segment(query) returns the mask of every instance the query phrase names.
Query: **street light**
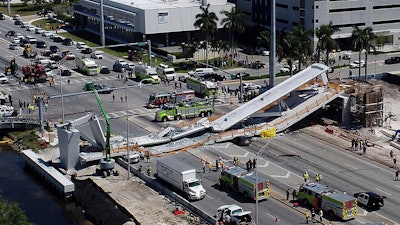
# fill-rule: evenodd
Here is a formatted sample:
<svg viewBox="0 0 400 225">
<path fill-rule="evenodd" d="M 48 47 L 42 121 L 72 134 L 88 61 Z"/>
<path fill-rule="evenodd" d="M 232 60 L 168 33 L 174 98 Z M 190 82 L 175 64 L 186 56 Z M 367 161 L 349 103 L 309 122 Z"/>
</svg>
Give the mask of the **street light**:
<svg viewBox="0 0 400 225">
<path fill-rule="evenodd" d="M 258 156 L 262 155 L 262 154 L 266 149 L 272 140 L 271 136 L 272 137 L 276 135 L 276 129 L 274 128 L 270 128 L 272 129 L 262 131 L 260 135 L 264 138 L 269 138 L 269 139 L 264 145 L 256 154 L 256 161 L 258 161 Z M 255 169 L 256 185 L 256 225 L 258 225 L 258 200 L 259 196 L 258 187 L 258 168 L 256 165 Z"/>
</svg>

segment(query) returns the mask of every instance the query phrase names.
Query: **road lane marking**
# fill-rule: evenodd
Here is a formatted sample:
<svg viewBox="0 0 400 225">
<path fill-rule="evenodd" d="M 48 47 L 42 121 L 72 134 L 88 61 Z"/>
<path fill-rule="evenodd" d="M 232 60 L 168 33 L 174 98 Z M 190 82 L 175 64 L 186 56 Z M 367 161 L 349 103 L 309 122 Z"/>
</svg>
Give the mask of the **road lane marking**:
<svg viewBox="0 0 400 225">
<path fill-rule="evenodd" d="M 350 165 L 351 164 L 344 163 L 344 165 L 345 165 L 354 169 L 354 170 L 358 170 L 358 168 Z"/>
<path fill-rule="evenodd" d="M 388 195 L 389 196 L 392 194 L 385 191 L 381 190 L 383 189 L 376 188 L 376 190 L 377 190 Z"/>
<path fill-rule="evenodd" d="M 276 178 L 289 178 L 289 177 L 291 173 L 291 172 L 288 171 L 286 174 L 287 175 L 270 175 L 271 177 Z"/>
</svg>

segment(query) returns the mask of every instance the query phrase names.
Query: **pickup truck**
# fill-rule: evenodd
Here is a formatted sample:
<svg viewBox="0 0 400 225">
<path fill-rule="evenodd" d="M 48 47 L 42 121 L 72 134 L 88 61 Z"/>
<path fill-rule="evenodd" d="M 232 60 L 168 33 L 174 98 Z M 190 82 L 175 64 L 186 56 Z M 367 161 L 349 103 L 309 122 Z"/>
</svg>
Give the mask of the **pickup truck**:
<svg viewBox="0 0 400 225">
<path fill-rule="evenodd" d="M 227 215 L 229 215 L 228 218 L 230 218 L 229 224 L 238 225 L 248 225 L 253 224 L 252 222 L 251 211 L 245 211 L 239 206 L 235 205 L 231 204 L 233 205 L 224 205 L 219 207 L 215 216 L 216 220 L 216 224 L 228 224 L 226 220 L 227 219 Z"/>
<path fill-rule="evenodd" d="M 370 209 L 378 209 L 383 206 L 384 206 L 384 198 L 387 198 L 384 196 L 382 196 L 372 192 L 360 192 L 353 195 L 356 197 L 358 201 L 358 204 L 366 207 Z"/>
</svg>

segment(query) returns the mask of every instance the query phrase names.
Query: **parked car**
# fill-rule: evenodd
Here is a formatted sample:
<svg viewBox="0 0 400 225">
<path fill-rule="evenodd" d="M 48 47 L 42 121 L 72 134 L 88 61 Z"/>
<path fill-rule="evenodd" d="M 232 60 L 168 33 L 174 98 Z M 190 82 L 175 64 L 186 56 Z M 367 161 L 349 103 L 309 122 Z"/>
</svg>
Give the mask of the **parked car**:
<svg viewBox="0 0 400 225">
<path fill-rule="evenodd" d="M 1 13 L 0 14 L 0 20 L 5 20 L 6 19 L 4 15 Z"/>
<path fill-rule="evenodd" d="M 366 207 L 370 209 L 378 209 L 383 206 L 384 206 L 384 199 L 387 197 L 383 196 L 382 196 L 372 192 L 360 192 L 354 194 L 354 197 L 356 197 L 358 201 L 358 204 Z"/>
<path fill-rule="evenodd" d="M 44 31 L 40 34 L 44 37 L 48 37 L 53 34 L 49 31 Z"/>
<path fill-rule="evenodd" d="M 9 49 L 14 50 L 19 50 L 20 48 L 20 46 L 16 43 L 12 43 L 9 45 Z"/>
<path fill-rule="evenodd" d="M 64 45 L 68 46 L 72 46 L 74 43 L 72 39 L 68 38 L 67 38 L 63 40 L 62 43 Z"/>
<path fill-rule="evenodd" d="M 391 57 L 385 60 L 384 63 L 387 64 L 395 64 L 400 63 L 400 57 L 398 56 L 393 56 L 395 57 Z"/>
<path fill-rule="evenodd" d="M 53 53 L 49 50 L 45 50 L 43 51 L 42 52 L 42 56 L 48 56 L 48 57 Z"/>
<path fill-rule="evenodd" d="M 14 23 L 16 25 L 21 25 L 22 23 L 23 22 L 19 20 L 15 20 Z"/>
<path fill-rule="evenodd" d="M 242 83 L 243 89 L 246 90 L 251 90 L 260 89 L 261 87 L 262 86 L 252 83 Z"/>
<path fill-rule="evenodd" d="M 34 31 L 35 27 L 31 25 L 27 25 L 29 26 L 26 26 L 26 31 Z"/>
<path fill-rule="evenodd" d="M 49 47 L 49 49 L 52 53 L 56 53 L 60 51 L 60 49 L 56 46 L 53 45 Z"/>
<path fill-rule="evenodd" d="M 77 42 L 76 45 L 77 48 L 80 49 L 85 49 L 89 47 L 85 44 L 86 43 L 81 42 Z"/>
<path fill-rule="evenodd" d="M 20 20 L 20 18 L 21 18 L 19 14 L 15 14 L 13 17 L 13 20 Z"/>
<path fill-rule="evenodd" d="M 290 66 L 289 65 L 285 65 L 281 68 L 280 69 L 281 74 L 282 73 L 286 72 L 290 72 Z M 292 65 L 292 70 L 294 73 L 297 69 L 297 68 L 293 63 Z"/>
<path fill-rule="evenodd" d="M 110 70 L 107 66 L 102 66 L 100 72 L 102 74 L 110 74 L 111 71 Z"/>
<path fill-rule="evenodd" d="M 27 38 L 30 44 L 34 44 L 38 41 L 37 40 L 35 37 L 31 36 L 26 36 L 26 40 Z"/>
<path fill-rule="evenodd" d="M 355 61 L 349 65 L 351 69 L 358 68 L 362 67 L 361 68 L 365 67 L 365 63 L 362 59 L 361 61 Z"/>
<path fill-rule="evenodd" d="M 56 62 L 60 61 L 63 57 L 56 53 L 54 53 L 50 55 L 50 59 L 56 61 Z"/>
<path fill-rule="evenodd" d="M 102 59 L 103 57 L 104 52 L 102 51 L 95 51 L 91 53 L 91 58 L 98 59 Z"/>
<path fill-rule="evenodd" d="M 71 71 L 67 69 L 62 69 L 61 72 L 61 76 L 71 76 Z"/>
<path fill-rule="evenodd" d="M 17 36 L 17 33 L 14 31 L 8 31 L 5 35 L 6 37 L 9 36 L 13 37 Z"/>
<path fill-rule="evenodd" d="M 0 76 L 0 83 L 5 84 L 3 83 L 8 83 L 9 81 L 9 80 L 5 74 L 3 73 L 1 73 Z"/>
<path fill-rule="evenodd" d="M 73 60 L 77 57 L 69 51 L 63 51 L 61 55 L 63 56 L 61 57 L 65 57 L 66 60 Z"/>
<path fill-rule="evenodd" d="M 212 73 L 208 73 L 210 74 L 206 74 L 200 77 L 205 80 L 218 81 L 223 81 L 227 79 L 226 76 L 220 74 Z"/>
<path fill-rule="evenodd" d="M 37 42 L 36 45 L 37 48 L 47 48 L 47 46 L 45 42 L 40 40 L 40 41 Z"/>
<path fill-rule="evenodd" d="M 35 34 L 42 34 L 42 32 L 45 31 L 41 28 L 35 28 Z"/>
<path fill-rule="evenodd" d="M 19 44 L 20 42 L 20 38 L 16 37 L 12 37 L 10 38 L 11 42 L 12 43 Z"/>
<path fill-rule="evenodd" d="M 64 40 L 64 38 L 60 36 L 56 36 L 58 37 L 54 37 L 53 40 L 55 42 L 63 42 Z"/>
<path fill-rule="evenodd" d="M 28 24 L 27 22 L 21 22 L 20 26 L 22 27 L 20 28 L 25 28 L 29 25 Z"/>
</svg>

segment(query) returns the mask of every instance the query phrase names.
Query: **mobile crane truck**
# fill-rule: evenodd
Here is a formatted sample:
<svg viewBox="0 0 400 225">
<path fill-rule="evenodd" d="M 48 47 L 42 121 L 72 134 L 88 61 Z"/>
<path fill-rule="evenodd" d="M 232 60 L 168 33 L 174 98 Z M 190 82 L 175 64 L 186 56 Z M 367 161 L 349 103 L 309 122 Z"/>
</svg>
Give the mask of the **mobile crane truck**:
<svg viewBox="0 0 400 225">
<path fill-rule="evenodd" d="M 98 174 L 102 174 L 104 177 L 109 176 L 111 175 L 111 171 L 116 177 L 118 175 L 118 171 L 114 171 L 115 164 L 115 160 L 111 157 L 111 149 L 110 145 L 111 129 L 110 122 L 100 98 L 100 97 L 96 89 L 92 86 L 91 89 L 95 96 L 101 111 L 105 119 L 106 125 L 106 133 L 105 138 L 106 136 L 105 151 L 106 156 L 105 158 L 100 160 L 100 169 L 96 169 L 96 173 Z"/>
<path fill-rule="evenodd" d="M 297 199 L 305 206 L 311 206 L 317 210 L 322 209 L 330 218 L 337 217 L 343 220 L 349 220 L 353 218 L 357 215 L 357 199 L 354 197 L 338 191 L 331 189 L 327 186 L 316 183 L 306 183 L 300 186 L 299 191 L 297 195 Z"/>
<path fill-rule="evenodd" d="M 214 105 L 209 101 L 204 101 L 202 102 L 181 103 L 175 104 L 170 104 L 168 103 L 163 105 L 161 109 L 156 112 L 155 116 L 155 120 L 165 122 L 169 120 L 179 120 L 184 118 L 195 117 L 200 117 L 211 116 L 211 115 L 214 111 Z"/>
</svg>

